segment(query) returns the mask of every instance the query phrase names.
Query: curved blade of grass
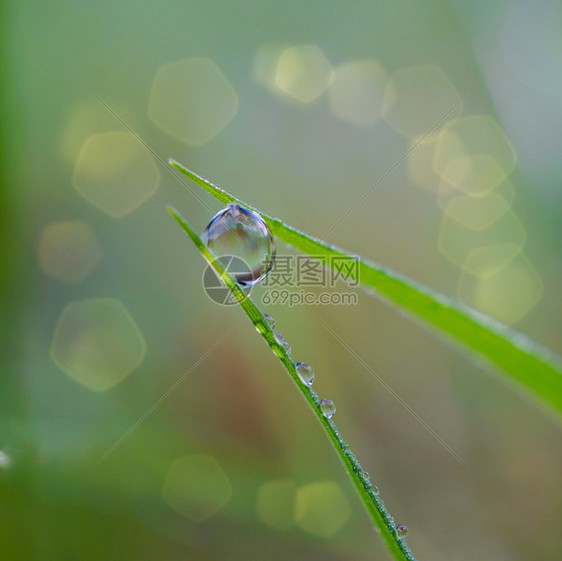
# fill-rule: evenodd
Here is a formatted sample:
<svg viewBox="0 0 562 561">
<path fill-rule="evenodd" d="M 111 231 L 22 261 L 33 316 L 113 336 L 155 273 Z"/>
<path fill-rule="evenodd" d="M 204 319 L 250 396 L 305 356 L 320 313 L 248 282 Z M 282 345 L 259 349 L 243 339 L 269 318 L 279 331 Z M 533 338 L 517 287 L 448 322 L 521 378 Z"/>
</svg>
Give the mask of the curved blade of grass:
<svg viewBox="0 0 562 561">
<path fill-rule="evenodd" d="M 169 207 L 169 211 L 231 292 L 252 323 L 279 359 L 312 409 L 327 434 L 355 487 L 365 507 L 394 559 L 398 561 L 416 561 L 403 539 L 399 538 L 396 531 L 394 520 L 386 508 L 383 501 L 374 493 L 371 482 L 364 476 L 364 471 L 347 443 L 343 440 L 342 436 L 333 420 L 325 418 L 320 408 L 320 400 L 315 391 L 300 380 L 292 360 L 283 346 L 278 343 L 272 330 L 259 309 L 232 278 L 176 209 Z"/>
<path fill-rule="evenodd" d="M 410 314 L 435 328 L 443 335 L 479 355 L 500 369 L 509 381 L 514 382 L 528 395 L 533 396 L 560 415 L 562 414 L 562 363 L 560 359 L 527 337 L 474 310 L 456 303 L 444 296 L 379 264 L 359 257 L 358 271 L 350 271 L 350 277 L 357 281 L 365 288 L 375 290 L 378 296 L 393 303 Z M 274 235 L 308 255 L 325 259 L 327 264 L 331 263 L 330 257 L 358 258 L 355 255 L 291 227 L 244 202 L 170 158 L 169 163 L 179 171 L 191 179 L 224 204 L 237 203 L 260 214 Z"/>
</svg>

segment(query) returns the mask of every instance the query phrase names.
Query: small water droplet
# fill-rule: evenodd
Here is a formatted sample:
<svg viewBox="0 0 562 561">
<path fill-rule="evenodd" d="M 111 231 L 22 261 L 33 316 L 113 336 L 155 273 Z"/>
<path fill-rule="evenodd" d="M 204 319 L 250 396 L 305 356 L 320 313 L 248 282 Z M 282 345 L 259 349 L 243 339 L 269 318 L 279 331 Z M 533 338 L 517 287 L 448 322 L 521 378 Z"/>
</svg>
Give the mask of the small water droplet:
<svg viewBox="0 0 562 561">
<path fill-rule="evenodd" d="M 295 366 L 300 379 L 306 386 L 311 386 L 314 380 L 314 373 L 311 367 L 307 364 L 302 362 L 298 362 Z"/>
<path fill-rule="evenodd" d="M 257 332 L 263 335 L 266 331 L 266 327 L 264 323 L 260 321 L 258 321 L 255 325 Z"/>
<path fill-rule="evenodd" d="M 364 479 L 368 480 L 366 481 L 370 480 L 370 476 L 369 472 L 368 472 L 364 470 L 363 469 L 363 473 L 362 474 Z"/>
<path fill-rule="evenodd" d="M 214 216 L 207 226 L 202 236 L 203 241 L 212 252 L 219 258 L 225 256 L 233 256 L 241 260 L 247 267 L 236 265 L 237 271 L 228 271 L 241 286 L 250 287 L 258 283 L 265 278 L 271 269 L 275 256 L 275 250 L 273 238 L 269 229 L 263 219 L 256 213 L 237 204 L 230 204 Z"/>
<path fill-rule="evenodd" d="M 4 469 L 9 467 L 11 463 L 11 459 L 9 455 L 5 452 L 2 450 L 0 450 L 0 469 Z"/>
<path fill-rule="evenodd" d="M 405 525 L 401 524 L 400 524 L 396 526 L 396 530 L 397 536 L 401 539 L 405 538 L 408 534 L 408 529 Z"/>
<path fill-rule="evenodd" d="M 378 496 L 380 492 L 378 486 L 374 485 L 372 485 L 372 491 L 374 495 Z"/>
<path fill-rule="evenodd" d="M 291 347 L 289 343 L 278 331 L 274 333 L 276 341 L 285 349 L 286 353 L 290 355 L 291 351 Z"/>
<path fill-rule="evenodd" d="M 275 328 L 275 319 L 270 314 L 264 313 L 263 316 L 270 328 L 273 329 Z"/>
<path fill-rule="evenodd" d="M 336 407 L 333 401 L 329 399 L 322 399 L 320 402 L 320 407 L 323 414 L 326 418 L 331 419 L 333 415 L 334 415 L 336 411 Z"/>
</svg>

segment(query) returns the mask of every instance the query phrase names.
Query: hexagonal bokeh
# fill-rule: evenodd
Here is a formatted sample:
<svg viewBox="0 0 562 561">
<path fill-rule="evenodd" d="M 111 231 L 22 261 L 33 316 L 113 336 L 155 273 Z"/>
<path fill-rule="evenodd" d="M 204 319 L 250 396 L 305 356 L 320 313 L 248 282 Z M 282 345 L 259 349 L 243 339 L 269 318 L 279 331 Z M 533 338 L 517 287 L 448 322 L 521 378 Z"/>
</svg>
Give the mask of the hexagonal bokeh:
<svg viewBox="0 0 562 561">
<path fill-rule="evenodd" d="M 517 257 L 521 253 L 522 249 L 519 245 L 508 243 L 500 243 L 478 247 L 471 250 L 468 254 L 462 266 L 463 271 L 467 272 L 478 278 L 485 279 L 489 278 L 498 273 Z"/>
<path fill-rule="evenodd" d="M 100 210 L 116 218 L 121 217 L 133 211 L 146 201 L 157 190 L 160 180 L 160 174 L 150 153 L 135 136 L 128 132 L 111 132 L 91 135 L 83 145 L 75 165 L 73 184 L 76 190 L 91 204 Z"/>
<path fill-rule="evenodd" d="M 465 271 L 461 276 L 458 287 L 458 296 L 460 300 L 468 304 L 508 325 L 514 324 L 530 312 L 541 299 L 543 287 L 541 277 L 535 268 L 525 256 L 520 254 L 517 258 L 495 274 L 483 279 L 476 277 Z"/>
<path fill-rule="evenodd" d="M 89 224 L 83 221 L 64 221 L 49 224 L 42 230 L 38 245 L 38 259 L 41 270 L 47 275 L 66 283 L 73 284 L 77 283 L 89 276 L 98 266 L 102 258 L 102 252 L 96 237 Z"/>
<path fill-rule="evenodd" d="M 98 298 L 73 302 L 65 307 L 56 325 L 50 350 L 50 356 L 57 366 L 71 378 L 93 391 L 100 392 L 107 390 L 119 383 L 141 364 L 146 352 L 145 340 L 137 325 L 121 301 L 111 298 Z"/>
<path fill-rule="evenodd" d="M 445 214 L 455 219 L 462 224 L 474 230 L 481 231 L 491 226 L 505 214 L 510 208 L 509 202 L 502 196 L 494 191 L 481 196 L 472 196 L 460 194 L 451 198 L 444 208 Z"/>
<path fill-rule="evenodd" d="M 352 514 L 346 498 L 337 483 L 330 481 L 312 483 L 299 488 L 297 492 L 295 507 L 295 519 L 298 526 L 306 532 L 322 538 L 328 538 L 341 530 Z"/>
<path fill-rule="evenodd" d="M 401 134 L 409 138 L 420 138 L 427 134 L 433 134 L 442 127 L 450 120 L 459 117 L 462 112 L 462 103 L 460 94 L 446 76 L 441 69 L 432 65 L 422 65 L 396 71 L 391 77 L 386 88 L 383 111 L 383 117 L 389 125 Z"/>
<path fill-rule="evenodd" d="M 388 78 L 385 69 L 374 59 L 364 59 L 343 64 L 335 68 L 333 81 L 330 86 L 329 91 L 330 106 L 333 113 L 342 120 L 352 124 L 364 127 L 369 127 L 375 124 L 381 115 L 384 98 L 384 92 Z"/>
<path fill-rule="evenodd" d="M 302 102 L 309 103 L 321 95 L 329 86 L 333 77 L 332 67 L 321 50 L 316 45 L 302 45 L 284 49 L 279 57 L 276 70 L 275 81 L 278 88 L 290 96 Z"/>
<path fill-rule="evenodd" d="M 516 154 L 511 144 L 497 123 L 492 117 L 485 115 L 473 115 L 456 120 L 448 124 L 441 133 L 437 141 L 434 160 L 434 167 L 436 171 L 445 181 L 470 194 L 481 193 L 494 189 L 512 172 L 516 163 Z"/>
<path fill-rule="evenodd" d="M 281 531 L 286 531 L 294 525 L 294 511 L 297 486 L 292 480 L 280 479 L 266 482 L 259 487 L 257 496 L 256 507 L 258 517 L 264 524 Z"/>
<path fill-rule="evenodd" d="M 504 213 L 502 217 L 489 227 L 480 231 L 468 228 L 456 219 L 446 214 L 442 218 L 438 241 L 438 248 L 445 257 L 458 266 L 470 271 L 473 275 L 488 276 L 502 269 L 519 254 L 526 240 L 526 234 L 523 226 L 513 211 L 509 210 Z M 485 251 L 481 248 L 488 248 L 494 246 L 501 249 L 494 252 L 494 259 L 485 258 L 475 259 L 468 259 L 469 255 L 476 250 Z"/>
<path fill-rule="evenodd" d="M 158 70 L 151 89 L 147 114 L 154 124 L 171 136 L 191 146 L 199 146 L 208 142 L 218 135 L 236 115 L 238 107 L 238 97 L 233 87 L 218 67 L 211 59 L 203 57 L 192 57 L 162 65 Z"/>
<path fill-rule="evenodd" d="M 445 211 L 450 202 L 458 197 L 488 200 L 489 196 L 493 197 L 495 195 L 502 197 L 505 202 L 511 207 L 515 197 L 515 190 L 509 179 L 505 179 L 492 191 L 486 191 L 482 193 L 469 194 L 455 187 L 443 180 L 440 181 L 438 195 L 438 203 L 441 209 Z"/>
<path fill-rule="evenodd" d="M 229 479 L 217 462 L 213 457 L 205 455 L 193 455 L 174 460 L 169 469 L 164 483 L 163 498 L 169 506 L 183 516 L 195 522 L 202 522 L 208 519 L 221 510 L 230 500 L 232 493 L 232 489 Z"/>
</svg>

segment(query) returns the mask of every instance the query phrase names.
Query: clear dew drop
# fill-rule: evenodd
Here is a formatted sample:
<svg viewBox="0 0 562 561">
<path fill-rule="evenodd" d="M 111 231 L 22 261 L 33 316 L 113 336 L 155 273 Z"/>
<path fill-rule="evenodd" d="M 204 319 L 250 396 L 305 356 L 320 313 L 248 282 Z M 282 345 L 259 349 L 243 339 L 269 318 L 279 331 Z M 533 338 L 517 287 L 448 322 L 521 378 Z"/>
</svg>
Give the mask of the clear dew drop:
<svg viewBox="0 0 562 561">
<path fill-rule="evenodd" d="M 336 411 L 336 407 L 333 401 L 329 399 L 322 399 L 320 402 L 320 407 L 323 414 L 326 418 L 331 419 L 335 413 Z"/>
<path fill-rule="evenodd" d="M 233 278 L 243 287 L 251 287 L 263 280 L 271 269 L 275 256 L 275 248 L 272 234 L 263 219 L 256 213 L 237 204 L 230 204 L 213 217 L 203 233 L 202 238 L 207 247 L 218 257 L 233 256 L 242 262 L 237 262 L 234 271 L 227 269 Z"/>
<path fill-rule="evenodd" d="M 314 373 L 311 367 L 307 363 L 299 362 L 295 364 L 298 375 L 301 381 L 307 386 L 311 386 L 314 380 Z"/>
<path fill-rule="evenodd" d="M 271 329 L 275 329 L 275 319 L 269 314 L 265 313 L 263 314 L 264 318 Z"/>
<path fill-rule="evenodd" d="M 289 343 L 279 332 L 275 332 L 275 338 L 278 343 L 285 349 L 286 353 L 290 355 L 291 351 L 291 347 Z"/>
<path fill-rule="evenodd" d="M 372 485 L 372 491 L 374 495 L 378 496 L 380 492 L 378 486 L 374 485 Z"/>
<path fill-rule="evenodd" d="M 400 524 L 396 526 L 396 530 L 397 536 L 401 539 L 405 538 L 408 534 L 408 529 L 405 525 L 401 524 Z"/>
</svg>

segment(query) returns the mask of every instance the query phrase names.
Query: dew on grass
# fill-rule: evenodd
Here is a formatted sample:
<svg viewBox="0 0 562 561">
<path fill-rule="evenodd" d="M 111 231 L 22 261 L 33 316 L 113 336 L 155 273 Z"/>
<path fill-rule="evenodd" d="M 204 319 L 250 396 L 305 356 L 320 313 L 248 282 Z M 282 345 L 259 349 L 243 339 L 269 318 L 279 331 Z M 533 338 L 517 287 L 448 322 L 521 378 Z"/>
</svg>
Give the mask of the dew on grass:
<svg viewBox="0 0 562 561">
<path fill-rule="evenodd" d="M 307 386 L 311 386 L 314 380 L 314 373 L 311 367 L 307 363 L 299 362 L 295 364 L 298 375 L 301 381 Z"/>
<path fill-rule="evenodd" d="M 408 534 L 408 529 L 405 525 L 401 524 L 400 524 L 396 526 L 396 531 L 398 538 L 402 539 L 406 537 Z"/>
<path fill-rule="evenodd" d="M 207 226 L 202 236 L 204 243 L 217 257 L 234 256 L 243 261 L 247 266 L 231 274 L 236 281 L 243 287 L 251 287 L 263 280 L 271 269 L 275 256 L 275 249 L 272 234 L 263 219 L 256 213 L 237 204 L 230 204 L 214 216 Z"/>
<path fill-rule="evenodd" d="M 275 338 L 277 342 L 280 345 L 285 349 L 286 353 L 290 355 L 291 351 L 291 347 L 289 343 L 283 336 L 283 335 L 278 332 L 275 332 Z"/>
<path fill-rule="evenodd" d="M 322 399 L 320 402 L 320 407 L 323 414 L 326 418 L 331 419 L 333 415 L 334 415 L 336 411 L 336 407 L 333 401 L 329 399 Z"/>
<path fill-rule="evenodd" d="M 264 313 L 263 316 L 270 328 L 273 329 L 275 328 L 275 319 L 270 314 Z"/>
<path fill-rule="evenodd" d="M 378 496 L 380 492 L 379 488 L 376 485 L 372 485 L 372 489 L 371 489 L 374 495 Z"/>
</svg>

